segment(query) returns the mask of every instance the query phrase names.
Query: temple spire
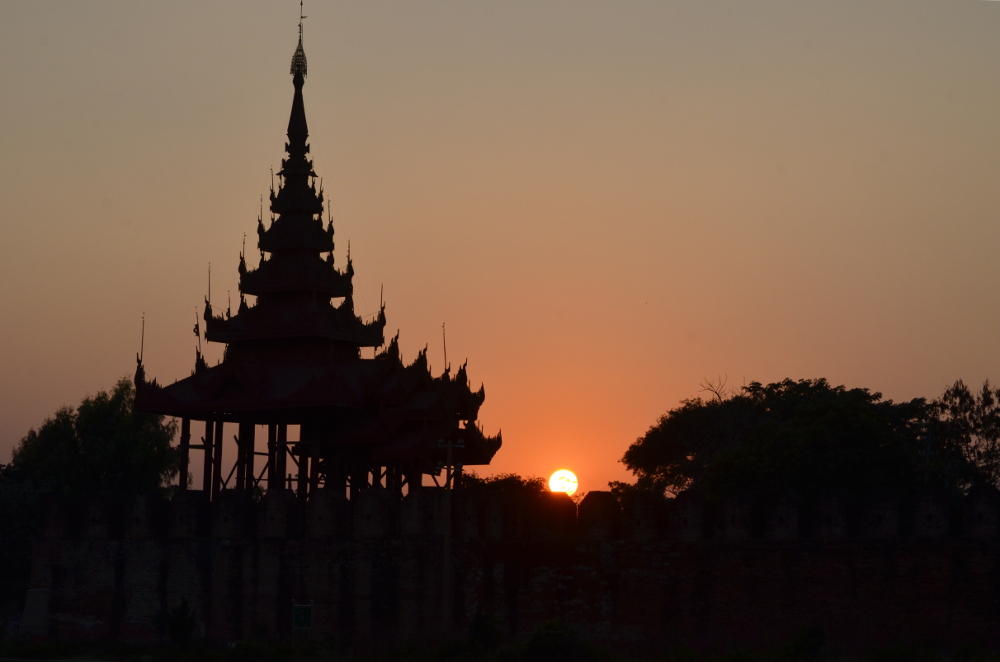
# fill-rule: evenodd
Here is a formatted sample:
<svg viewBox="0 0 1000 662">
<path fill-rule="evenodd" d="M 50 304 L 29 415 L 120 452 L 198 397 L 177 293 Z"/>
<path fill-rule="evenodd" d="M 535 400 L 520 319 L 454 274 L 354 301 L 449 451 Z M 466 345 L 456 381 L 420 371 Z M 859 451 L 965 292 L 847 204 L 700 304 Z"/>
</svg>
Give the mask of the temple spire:
<svg viewBox="0 0 1000 662">
<path fill-rule="evenodd" d="M 302 14 L 303 2 L 300 0 L 300 11 L 299 34 L 299 38 L 297 47 L 291 62 L 291 75 L 295 76 L 300 75 L 304 78 L 307 74 L 307 63 L 303 45 L 303 19 L 308 18 Z"/>
<path fill-rule="evenodd" d="M 291 61 L 290 72 L 293 77 L 293 84 L 295 89 L 291 113 L 288 126 L 289 154 L 293 156 L 304 156 L 307 151 L 306 144 L 308 132 L 303 100 L 302 89 L 307 71 L 307 62 L 303 46 L 303 19 L 307 18 L 302 14 L 302 4 L 300 0 L 299 40 Z"/>
</svg>

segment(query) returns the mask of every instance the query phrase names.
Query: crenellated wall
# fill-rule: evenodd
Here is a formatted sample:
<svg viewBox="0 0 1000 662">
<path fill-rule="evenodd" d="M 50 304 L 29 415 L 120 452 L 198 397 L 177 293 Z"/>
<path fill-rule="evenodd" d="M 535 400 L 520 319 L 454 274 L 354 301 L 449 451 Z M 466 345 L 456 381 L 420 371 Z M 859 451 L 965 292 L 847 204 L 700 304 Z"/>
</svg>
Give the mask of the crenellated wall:
<svg viewBox="0 0 1000 662">
<path fill-rule="evenodd" d="M 225 491 L 210 504 L 199 491 L 179 492 L 170 503 L 152 495 L 125 499 L 101 494 L 82 501 L 52 501 L 35 552 L 23 630 L 56 639 L 165 642 L 171 613 L 175 623 L 185 603 L 196 634 L 213 641 L 322 639 L 335 636 L 353 640 L 385 641 L 464 633 L 477 611 L 509 635 L 521 635 L 552 619 L 572 620 L 591 638 L 643 647 L 682 645 L 698 648 L 781 645 L 809 627 L 819 626 L 830 640 L 848 650 L 897 643 L 1000 646 L 1000 501 L 995 493 L 979 493 L 956 502 L 929 492 L 905 503 L 887 494 L 861 500 L 835 493 L 808 504 L 792 493 L 760 505 L 747 496 L 711 503 L 686 494 L 667 502 L 637 499 L 623 510 L 609 492 L 591 492 L 577 505 L 564 495 L 546 494 L 539 499 L 503 498 L 424 488 L 400 500 L 377 488 L 360 494 L 353 502 L 322 491 L 305 504 L 288 492 L 269 492 L 257 503 L 245 492 Z M 292 629 L 292 603 L 313 605 L 312 629 Z"/>
</svg>

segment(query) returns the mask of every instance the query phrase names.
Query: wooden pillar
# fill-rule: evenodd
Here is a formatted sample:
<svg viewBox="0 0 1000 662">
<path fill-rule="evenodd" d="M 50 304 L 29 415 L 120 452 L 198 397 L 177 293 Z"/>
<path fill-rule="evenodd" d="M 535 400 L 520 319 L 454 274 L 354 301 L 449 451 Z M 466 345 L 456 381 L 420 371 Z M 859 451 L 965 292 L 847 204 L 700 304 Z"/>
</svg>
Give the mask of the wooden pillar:
<svg viewBox="0 0 1000 662">
<path fill-rule="evenodd" d="M 367 469 L 355 467 L 350 476 L 350 498 L 353 499 L 363 490 L 368 487 L 368 473 Z"/>
<path fill-rule="evenodd" d="M 321 466 L 319 448 L 320 450 L 320 443 L 318 439 L 314 439 L 310 447 L 310 469 L 309 494 L 314 494 L 318 491 Z"/>
<path fill-rule="evenodd" d="M 180 454 L 179 481 L 178 490 L 186 490 L 188 486 L 188 472 L 190 445 L 190 418 L 182 418 L 181 425 L 181 433 L 179 447 Z"/>
<path fill-rule="evenodd" d="M 340 496 L 344 496 L 346 492 L 347 482 L 347 466 L 342 455 L 334 453 L 332 449 L 327 449 L 327 455 L 324 459 L 325 489 L 333 492 Z"/>
<path fill-rule="evenodd" d="M 413 494 L 414 492 L 422 487 L 422 472 L 413 468 L 412 466 L 408 466 L 403 471 L 403 476 L 407 489 L 407 494 Z"/>
<path fill-rule="evenodd" d="M 280 487 L 276 480 L 278 475 L 276 471 L 277 447 L 277 426 L 273 424 L 268 424 L 267 455 L 267 487 L 269 491 Z"/>
<path fill-rule="evenodd" d="M 244 445 L 245 441 L 242 434 L 243 430 L 243 424 L 241 421 L 238 425 L 239 434 L 237 438 L 236 469 L 235 482 L 234 487 L 237 489 L 245 489 L 245 477 L 246 477 Z"/>
<path fill-rule="evenodd" d="M 317 493 L 321 471 L 326 468 L 320 460 L 322 443 L 325 427 L 321 425 L 313 423 L 308 426 L 309 437 L 310 465 L 309 494 L 313 495 Z"/>
<path fill-rule="evenodd" d="M 300 430 L 299 441 L 296 448 L 298 453 L 299 462 L 297 492 L 300 497 L 305 497 L 308 490 L 309 470 L 312 440 L 312 433 L 311 426 L 307 421 L 303 421 L 300 425 Z"/>
<path fill-rule="evenodd" d="M 212 496 L 213 500 L 217 497 L 222 488 L 222 457 L 223 443 L 224 423 L 221 419 L 216 421 L 215 428 L 212 491 Z"/>
<path fill-rule="evenodd" d="M 297 492 L 300 497 L 305 497 L 307 491 L 309 470 L 309 451 L 306 445 L 300 440 L 297 447 L 299 459 Z"/>
<path fill-rule="evenodd" d="M 283 488 L 286 487 L 285 483 L 287 472 L 287 424 L 279 424 L 277 431 L 277 443 L 275 461 L 276 471 L 278 482 L 278 486 Z"/>
<path fill-rule="evenodd" d="M 395 466 L 391 466 L 387 468 L 386 485 L 389 490 L 398 496 L 402 497 L 402 491 L 404 479 L 401 467 Z"/>
<path fill-rule="evenodd" d="M 205 432 L 202 443 L 204 454 L 203 483 L 203 491 L 210 496 L 212 491 L 213 450 L 213 438 L 214 424 L 212 420 L 205 420 Z"/>
<path fill-rule="evenodd" d="M 252 421 L 240 421 L 238 427 L 238 459 L 236 488 L 247 490 L 252 490 L 255 476 L 254 471 L 255 436 L 256 426 Z"/>
</svg>

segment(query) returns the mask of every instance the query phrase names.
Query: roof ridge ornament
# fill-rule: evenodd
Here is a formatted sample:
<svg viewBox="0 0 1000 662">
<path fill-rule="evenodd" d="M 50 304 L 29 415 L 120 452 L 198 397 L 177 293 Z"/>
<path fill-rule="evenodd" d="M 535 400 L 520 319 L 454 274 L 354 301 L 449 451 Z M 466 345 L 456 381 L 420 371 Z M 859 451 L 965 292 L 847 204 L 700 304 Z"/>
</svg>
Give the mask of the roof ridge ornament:
<svg viewBox="0 0 1000 662">
<path fill-rule="evenodd" d="M 304 77 L 307 75 L 307 62 L 303 46 L 303 20 L 308 17 L 303 14 L 303 0 L 300 0 L 299 41 L 291 62 L 290 73 L 294 76 L 300 75 Z"/>
</svg>

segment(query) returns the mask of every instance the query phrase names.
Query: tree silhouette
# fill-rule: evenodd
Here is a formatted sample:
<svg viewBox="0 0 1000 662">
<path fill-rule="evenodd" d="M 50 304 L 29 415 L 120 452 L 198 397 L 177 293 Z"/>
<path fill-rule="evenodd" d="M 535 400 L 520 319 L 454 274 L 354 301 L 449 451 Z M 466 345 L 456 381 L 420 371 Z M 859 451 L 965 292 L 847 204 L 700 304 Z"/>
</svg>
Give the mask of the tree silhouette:
<svg viewBox="0 0 1000 662">
<path fill-rule="evenodd" d="M 178 463 L 177 450 L 170 445 L 177 428 L 175 421 L 165 421 L 163 416 L 136 411 L 134 404 L 135 393 L 132 381 L 123 377 L 110 392 L 100 391 L 95 396 L 85 398 L 76 410 L 61 408 L 37 430 L 32 429 L 14 450 L 10 470 L 11 477 L 29 482 L 42 491 L 69 491 L 108 490 L 124 492 L 152 491 L 165 486 L 176 475 Z"/>
<path fill-rule="evenodd" d="M 978 392 L 974 393 L 959 379 L 933 404 L 945 436 L 960 448 L 966 460 L 977 468 L 974 481 L 1000 488 L 1000 388 L 993 388 L 987 379 Z"/>
<path fill-rule="evenodd" d="M 790 379 L 766 385 L 755 382 L 727 394 L 713 393 L 712 400 L 691 399 L 666 414 L 627 450 L 622 461 L 637 477 L 635 488 L 663 494 L 695 488 L 715 497 L 743 490 L 763 494 L 791 489 L 807 496 L 830 490 L 870 491 L 884 489 L 907 494 L 924 486 L 961 491 L 977 480 L 978 466 L 962 449 L 958 439 L 940 424 L 939 407 L 920 398 L 898 404 L 864 388 L 833 387 L 824 379 L 794 381 Z M 620 491 L 630 486 L 616 485 Z"/>
</svg>

